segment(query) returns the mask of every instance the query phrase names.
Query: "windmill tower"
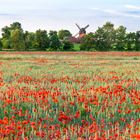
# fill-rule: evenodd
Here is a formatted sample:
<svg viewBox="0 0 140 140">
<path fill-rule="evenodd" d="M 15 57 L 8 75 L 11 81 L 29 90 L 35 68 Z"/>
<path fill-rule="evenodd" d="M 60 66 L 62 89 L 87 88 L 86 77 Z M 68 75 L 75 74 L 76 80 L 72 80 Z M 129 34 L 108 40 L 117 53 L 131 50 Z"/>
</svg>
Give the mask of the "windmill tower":
<svg viewBox="0 0 140 140">
<path fill-rule="evenodd" d="M 79 31 L 75 36 L 76 38 L 78 35 L 78 38 L 82 38 L 86 33 L 86 29 L 90 26 L 88 25 L 83 28 L 82 28 L 77 24 L 75 25 L 78 27 Z"/>
</svg>

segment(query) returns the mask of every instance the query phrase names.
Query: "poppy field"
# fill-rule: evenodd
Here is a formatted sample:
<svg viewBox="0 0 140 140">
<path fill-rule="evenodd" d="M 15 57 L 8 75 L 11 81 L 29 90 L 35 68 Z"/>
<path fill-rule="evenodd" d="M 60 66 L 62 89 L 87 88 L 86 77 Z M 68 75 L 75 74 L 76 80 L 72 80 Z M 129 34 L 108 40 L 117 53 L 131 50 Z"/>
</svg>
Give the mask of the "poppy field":
<svg viewBox="0 0 140 140">
<path fill-rule="evenodd" d="M 0 140 L 139 140 L 140 138 L 140 52 L 86 52 L 7 52 L 1 52 L 0 55 Z"/>
</svg>

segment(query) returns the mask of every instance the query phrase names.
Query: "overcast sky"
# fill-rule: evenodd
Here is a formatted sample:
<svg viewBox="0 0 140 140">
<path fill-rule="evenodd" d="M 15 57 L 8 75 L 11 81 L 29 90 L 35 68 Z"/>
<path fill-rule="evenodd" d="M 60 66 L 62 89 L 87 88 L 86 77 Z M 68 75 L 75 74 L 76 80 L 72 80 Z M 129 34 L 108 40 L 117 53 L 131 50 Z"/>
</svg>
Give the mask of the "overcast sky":
<svg viewBox="0 0 140 140">
<path fill-rule="evenodd" d="M 116 26 L 123 25 L 127 27 L 129 31 L 133 31 L 140 30 L 140 0 L 0 0 L 0 29 L 6 25 L 8 25 L 15 21 L 17 21 L 21 23 L 24 30 L 34 31 L 40 28 L 42 28 L 40 29 L 51 30 L 69 29 L 73 34 L 79 31 L 78 30 L 74 23 L 77 23 L 82 26 L 82 27 L 88 25 L 86 24 L 90 24 L 90 27 L 88 28 L 88 32 L 93 32 L 99 27 L 97 26 L 102 26 L 106 21 L 110 21 L 116 25 Z"/>
</svg>

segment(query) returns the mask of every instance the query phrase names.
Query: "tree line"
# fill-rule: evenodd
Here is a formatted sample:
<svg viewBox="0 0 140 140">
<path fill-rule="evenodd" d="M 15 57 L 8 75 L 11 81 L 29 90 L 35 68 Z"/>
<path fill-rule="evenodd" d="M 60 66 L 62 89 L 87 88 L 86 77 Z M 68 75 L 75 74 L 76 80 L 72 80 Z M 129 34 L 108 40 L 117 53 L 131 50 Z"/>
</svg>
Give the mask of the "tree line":
<svg viewBox="0 0 140 140">
<path fill-rule="evenodd" d="M 140 49 L 140 31 L 132 32 L 127 32 L 127 31 L 126 27 L 122 26 L 120 26 L 117 28 L 114 27 L 114 24 L 107 22 L 107 23 L 103 25 L 104 26 L 98 28 L 94 34 L 92 33 L 87 34 L 82 40 L 80 47 L 81 50 L 92 51 L 139 51 Z"/>
<path fill-rule="evenodd" d="M 72 35 L 69 30 L 51 31 L 47 32 L 46 30 L 42 30 L 40 29 L 35 32 L 31 32 L 25 31 L 22 28 L 21 24 L 19 22 L 15 22 L 10 25 L 11 26 L 6 26 L 1 30 L 2 32 L 2 36 L 0 39 L 0 47 L 3 51 L 5 49 L 12 50 L 16 50 L 18 51 L 23 50 L 28 51 L 26 50 L 51 51 L 74 51 L 74 43 L 70 42 L 68 38 L 72 37 Z M 117 28 L 114 27 L 114 24 L 107 22 L 107 23 L 97 29 L 94 33 L 90 33 L 86 35 L 81 39 L 80 46 L 80 50 L 85 51 L 139 51 L 140 49 L 140 31 L 134 32 L 127 32 L 127 31 L 126 27 L 122 26 L 120 26 Z"/>
<path fill-rule="evenodd" d="M 0 40 L 1 48 L 4 49 L 22 50 L 50 50 L 54 51 L 61 50 L 62 45 L 58 36 L 57 32 L 55 31 L 51 31 L 50 30 L 49 35 L 46 30 L 42 30 L 40 29 L 35 32 L 31 32 L 25 31 L 25 33 L 20 24 L 19 22 L 15 22 L 10 25 L 11 26 L 6 26 L 3 28 L 2 29 L 2 36 Z"/>
</svg>

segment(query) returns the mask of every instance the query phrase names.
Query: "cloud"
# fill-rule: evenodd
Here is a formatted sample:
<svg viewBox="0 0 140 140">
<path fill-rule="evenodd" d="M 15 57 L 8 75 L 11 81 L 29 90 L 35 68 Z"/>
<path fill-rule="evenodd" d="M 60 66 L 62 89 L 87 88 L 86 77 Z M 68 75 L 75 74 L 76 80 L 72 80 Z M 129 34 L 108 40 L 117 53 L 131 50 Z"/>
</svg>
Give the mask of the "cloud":
<svg viewBox="0 0 140 140">
<path fill-rule="evenodd" d="M 140 6 L 130 5 L 127 4 L 123 6 L 129 9 L 136 10 L 140 10 Z"/>
<path fill-rule="evenodd" d="M 131 14 L 122 12 L 117 12 L 119 11 L 105 9 L 105 10 L 102 11 L 104 12 L 115 15 L 126 17 L 139 18 L 140 18 L 140 15 L 135 14 Z"/>
<path fill-rule="evenodd" d="M 15 15 L 11 13 L 0 13 L 0 16 L 6 17 L 13 16 Z"/>
<path fill-rule="evenodd" d="M 126 11 L 126 13 L 131 14 L 140 15 L 140 11 L 134 10 L 132 11 Z"/>
<path fill-rule="evenodd" d="M 140 15 L 136 14 L 132 14 L 123 12 L 115 11 L 117 10 L 106 9 L 92 8 L 92 10 L 94 10 L 102 12 L 107 13 L 111 15 L 115 15 L 113 16 L 117 15 L 115 16 L 129 17 L 136 18 L 140 18 Z"/>
</svg>

